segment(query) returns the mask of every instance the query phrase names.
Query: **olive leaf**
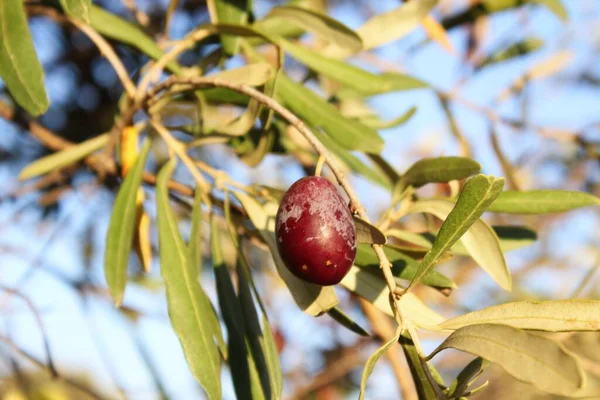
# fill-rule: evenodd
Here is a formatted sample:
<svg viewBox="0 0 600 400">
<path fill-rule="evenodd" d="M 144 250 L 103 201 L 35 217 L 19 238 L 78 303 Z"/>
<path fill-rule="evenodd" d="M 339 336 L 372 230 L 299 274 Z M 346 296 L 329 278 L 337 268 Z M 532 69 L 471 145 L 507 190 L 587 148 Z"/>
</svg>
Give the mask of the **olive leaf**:
<svg viewBox="0 0 600 400">
<path fill-rule="evenodd" d="M 327 314 L 337 322 L 351 331 L 361 336 L 370 336 L 370 334 L 350 317 L 345 313 L 337 306 L 327 311 Z"/>
<path fill-rule="evenodd" d="M 356 216 L 353 216 L 354 223 L 356 231 L 356 239 L 358 243 L 376 244 L 381 245 L 385 244 L 387 240 L 384 234 L 377 228 L 371 224 Z"/>
<path fill-rule="evenodd" d="M 600 300 L 587 300 L 573 299 L 571 300 L 527 301 L 511 302 L 493 306 L 459 316 L 440 323 L 438 328 L 454 330 L 466 326 L 478 324 L 501 324 L 523 329 L 557 332 L 576 331 L 600 331 Z"/>
<path fill-rule="evenodd" d="M 390 340 L 385 343 L 372 354 L 367 361 L 362 375 L 360 387 L 359 400 L 363 400 L 365 397 L 366 384 L 369 377 L 372 372 L 375 365 L 382 355 L 396 343 L 398 342 L 400 335 L 402 329 L 398 328 L 394 336 Z"/>
<path fill-rule="evenodd" d="M 214 24 L 222 23 L 231 24 L 238 24 L 243 25 L 247 23 L 251 6 L 251 0 L 208 0 L 207 5 L 211 21 Z M 221 41 L 224 49 L 227 54 L 234 54 L 237 52 L 238 40 L 240 38 L 231 35 L 223 34 L 221 36 Z"/>
<path fill-rule="evenodd" d="M 90 23 L 90 18 L 89 13 L 91 5 L 91 0 L 60 0 L 61 6 L 65 12 L 69 15 L 73 17 L 79 18 L 86 22 L 86 23 Z"/>
<path fill-rule="evenodd" d="M 136 199 L 141 182 L 146 159 L 152 143 L 146 138 L 134 165 L 128 173 L 117 194 L 111 215 L 106 237 L 106 245 L 104 267 L 105 277 L 115 306 L 121 305 L 125 289 L 127 277 L 127 267 L 134 236 L 137 207 Z"/>
<path fill-rule="evenodd" d="M 527 383 L 531 383 L 547 392 L 560 395 L 567 395 L 582 388 L 584 384 L 584 375 L 578 360 L 560 344 L 548 338 L 514 328 L 506 325 L 487 324 L 465 326 L 453 333 L 437 348 L 432 352 L 428 359 L 430 359 L 444 349 L 453 348 L 474 354 L 498 364 L 511 375 L 517 379 Z"/>
<path fill-rule="evenodd" d="M 494 202 L 489 206 L 489 211 L 493 212 L 515 214 L 536 214 L 553 213 L 567 211 L 578 208 L 596 205 L 600 205 L 600 199 L 590 194 L 583 192 L 560 190 L 533 190 L 529 191 L 508 191 L 502 192 Z"/>
</svg>

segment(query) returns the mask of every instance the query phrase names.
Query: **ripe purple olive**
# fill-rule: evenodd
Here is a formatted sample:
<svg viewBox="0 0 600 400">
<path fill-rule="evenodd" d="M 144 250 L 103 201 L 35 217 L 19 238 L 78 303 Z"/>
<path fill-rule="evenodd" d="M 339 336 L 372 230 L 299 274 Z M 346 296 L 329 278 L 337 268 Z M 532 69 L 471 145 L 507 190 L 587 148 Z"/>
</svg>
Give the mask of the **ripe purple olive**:
<svg viewBox="0 0 600 400">
<path fill-rule="evenodd" d="M 300 279 L 322 286 L 333 285 L 339 283 L 353 264 L 356 254 L 356 232 L 351 212 L 335 186 L 325 178 L 312 176 L 303 178 L 294 183 L 284 195 L 279 207 L 276 218 L 276 235 L 279 252 L 287 268 Z"/>
</svg>

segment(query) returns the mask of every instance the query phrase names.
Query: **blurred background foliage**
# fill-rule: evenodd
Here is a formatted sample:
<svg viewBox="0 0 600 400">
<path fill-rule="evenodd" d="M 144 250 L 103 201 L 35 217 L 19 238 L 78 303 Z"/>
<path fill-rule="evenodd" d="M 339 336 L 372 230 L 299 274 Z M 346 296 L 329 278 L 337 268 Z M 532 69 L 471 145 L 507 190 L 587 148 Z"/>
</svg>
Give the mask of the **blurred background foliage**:
<svg viewBox="0 0 600 400">
<path fill-rule="evenodd" d="M 460 155 L 472 157 L 482 164 L 484 173 L 505 176 L 509 189 L 564 188 L 600 195 L 600 67 L 600 4 L 595 0 L 562 1 L 441 0 L 430 16 L 441 24 L 425 23 L 401 39 L 352 57 L 351 62 L 372 72 L 405 72 L 432 85 L 436 90 L 403 91 L 371 96 L 365 102 L 350 95 L 330 97 L 336 86 L 322 75 L 315 76 L 292 58 L 285 59 L 290 75 L 328 99 L 344 113 L 380 130 L 386 144 L 382 156 L 399 172 L 427 156 Z M 146 275 L 136 257 L 130 258 L 132 280 L 121 310 L 112 306 L 102 271 L 105 238 L 116 182 L 102 181 L 87 168 L 68 167 L 35 181 L 19 182 L 16 177 L 26 164 L 50 152 L 35 138 L 24 114 L 12 107 L 5 87 L 0 84 L 0 269 L 0 330 L 7 341 L 0 354 L 1 392 L 5 398 L 84 398 L 86 390 L 111 398 L 197 398 L 203 395 L 186 366 L 179 344 L 169 325 L 158 264 Z M 600 298 L 597 269 L 600 262 L 600 215 L 598 207 L 545 216 L 489 216 L 494 225 L 518 224 L 534 228 L 538 235 L 535 244 L 506 254 L 515 285 L 511 294 L 500 290 L 467 257 L 455 257 L 438 267 L 461 287 L 448 299 L 425 287 L 420 292 L 431 306 L 447 317 L 514 299 Z M 301 313 L 274 271 L 268 252 L 249 247 L 255 277 L 273 325 L 283 368 L 285 398 L 330 400 L 356 397 L 364 362 L 379 343 L 355 335 L 325 316 L 316 319 Z M 35 1 L 26 1 L 34 43 L 44 69 L 50 107 L 38 123 L 68 141 L 81 142 L 111 129 L 123 88 L 112 67 L 87 37 L 51 14 L 40 12 Z M 312 173 L 316 159 L 297 144 L 286 143 L 286 137 L 277 135 L 268 155 L 255 159 L 256 149 L 266 145 L 254 135 L 199 149 L 194 155 L 245 184 L 259 184 L 284 189 L 306 173 Z M 210 19 L 205 1 L 183 0 L 172 10 L 167 0 L 112 0 L 93 3 L 137 23 L 163 47 Z M 302 0 L 303 4 L 325 12 L 354 29 L 373 16 L 397 8 L 402 1 Z M 492 367 L 485 374 L 492 381 L 480 398 L 549 398 Z M 386 361 L 376 365 L 368 386 L 367 399 L 392 399 L 400 396 L 397 375 Z M 223 62 L 217 42 L 206 43 L 181 55 L 182 66 L 231 67 L 240 65 L 239 55 Z M 596 333 L 562 334 L 561 340 L 584 358 L 599 377 L 600 334 Z M 375 221 L 389 205 L 391 194 L 362 176 L 350 178 Z M 434 359 L 444 377 L 451 380 L 471 357 L 451 350 Z M 148 58 L 130 47 L 112 41 L 130 76 L 136 78 Z M 356 298 L 338 289 L 342 306 L 358 323 L 369 326 Z M 179 104 L 172 108 L 172 124 L 191 125 L 196 119 L 194 105 Z M 402 221 L 403 229 L 421 231 L 434 221 L 412 216 Z M 254 0 L 253 17 L 258 20 L 275 5 L 287 2 Z M 445 183 L 422 188 L 424 195 L 449 194 L 455 189 Z M 440 335 L 426 332 L 423 340 L 428 353 L 440 342 Z M 154 166 L 167 158 L 166 148 L 152 148 Z M 203 274 L 206 291 L 215 299 L 213 274 Z M 234 398 L 234 391 L 224 368 L 224 398 Z M 234 269 L 235 250 L 224 248 L 226 265 Z M 177 209 L 188 230 L 189 209 L 183 204 Z M 230 107 L 215 110 L 226 117 L 240 111 Z M 153 192 L 145 205 L 154 221 Z M 191 177 L 179 170 L 178 181 L 192 183 Z M 305 34 L 301 39 L 311 44 L 317 39 Z M 150 235 L 156 254 L 156 232 Z M 58 374 L 63 381 L 49 381 Z"/>
</svg>

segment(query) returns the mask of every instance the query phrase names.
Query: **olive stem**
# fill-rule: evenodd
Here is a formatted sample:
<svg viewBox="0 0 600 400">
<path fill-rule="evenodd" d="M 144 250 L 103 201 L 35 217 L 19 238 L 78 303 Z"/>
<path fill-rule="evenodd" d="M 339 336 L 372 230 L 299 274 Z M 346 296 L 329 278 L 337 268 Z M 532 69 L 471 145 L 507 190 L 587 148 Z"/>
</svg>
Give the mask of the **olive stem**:
<svg viewBox="0 0 600 400">
<path fill-rule="evenodd" d="M 275 111 L 299 131 L 311 145 L 318 154 L 323 158 L 350 199 L 352 207 L 363 221 L 370 222 L 364 207 L 356 195 L 353 189 L 344 175 L 341 166 L 314 134 L 296 115 L 272 98 L 257 90 L 246 85 L 239 84 L 218 78 L 206 77 L 182 77 L 172 76 L 153 87 L 126 110 L 126 114 L 133 115 L 137 109 L 151 107 L 159 98 L 160 93 L 167 90 L 171 94 L 209 87 L 223 87 L 244 94 Z M 395 318 L 399 325 L 403 325 L 399 309 L 396 294 L 395 296 L 397 286 L 391 271 L 391 264 L 380 245 L 372 244 L 373 249 L 380 262 L 380 266 L 396 307 L 393 307 Z"/>
<path fill-rule="evenodd" d="M 322 155 L 320 155 L 315 168 L 315 172 L 314 175 L 318 177 L 321 176 L 322 169 L 325 159 Z"/>
</svg>

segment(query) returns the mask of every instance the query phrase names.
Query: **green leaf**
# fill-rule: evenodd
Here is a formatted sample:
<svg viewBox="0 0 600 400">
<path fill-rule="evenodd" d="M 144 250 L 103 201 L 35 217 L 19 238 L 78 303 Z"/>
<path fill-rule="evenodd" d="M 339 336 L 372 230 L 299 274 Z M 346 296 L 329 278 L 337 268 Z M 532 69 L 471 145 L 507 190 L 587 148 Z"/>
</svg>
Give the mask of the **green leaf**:
<svg viewBox="0 0 600 400">
<path fill-rule="evenodd" d="M 281 398 L 283 387 L 283 380 L 277 348 L 271 327 L 265 313 L 262 316 L 262 324 L 264 336 L 262 341 L 263 349 L 267 362 L 272 391 L 272 398 L 277 399 Z"/>
<path fill-rule="evenodd" d="M 467 181 L 457 200 L 456 204 L 443 223 L 431 249 L 420 263 L 419 270 L 408 288 L 413 287 L 420 282 L 421 278 L 433 267 L 440 256 L 451 248 L 469 229 L 480 217 L 487 208 L 499 195 L 504 185 L 504 178 L 499 179 L 483 175 L 477 175 Z M 503 288 L 510 291 L 511 285 L 510 275 L 506 270 L 504 261 L 504 269 L 500 271 L 489 271 Z M 503 260 L 503 255 L 501 251 L 499 253 Z"/>
<path fill-rule="evenodd" d="M 326 287 L 314 285 L 304 281 L 294 276 L 287 268 L 280 257 L 274 233 L 275 225 L 275 218 L 277 210 L 277 205 L 273 203 L 268 203 L 264 206 L 259 203 L 256 199 L 237 191 L 234 196 L 240 201 L 250 220 L 268 246 L 279 274 L 286 284 L 298 306 L 303 311 L 310 315 L 316 316 L 325 312 L 339 303 L 333 287 L 329 286 Z"/>
<path fill-rule="evenodd" d="M 409 280 L 413 279 L 418 269 L 418 264 L 415 260 L 403 253 L 389 246 L 384 246 L 384 252 L 392 264 L 392 273 L 397 277 L 401 279 Z M 355 264 L 364 267 L 368 268 L 379 273 L 379 260 L 369 245 L 365 244 L 358 244 Z M 429 286 L 444 289 L 451 289 L 456 287 L 453 281 L 435 270 L 430 270 L 422 279 L 422 283 Z"/>
<path fill-rule="evenodd" d="M 346 328 L 355 333 L 361 336 L 371 336 L 368 332 L 358 324 L 349 316 L 345 313 L 337 306 L 331 309 L 327 312 L 329 316 Z"/>
<path fill-rule="evenodd" d="M 497 63 L 507 61 L 517 57 L 523 56 L 531 53 L 543 46 L 544 42 L 538 38 L 527 38 L 527 39 L 517 42 L 490 55 L 480 62 L 476 67 L 478 69 Z"/>
<path fill-rule="evenodd" d="M 417 108 L 413 106 L 407 111 L 396 118 L 388 121 L 382 121 L 379 117 L 375 116 L 367 116 L 359 118 L 359 121 L 363 124 L 371 128 L 376 129 L 386 129 L 396 127 L 402 125 L 412 118 L 412 116 L 417 112 Z"/>
<path fill-rule="evenodd" d="M 451 385 L 448 392 L 450 398 L 460 398 L 467 391 L 470 386 L 481 374 L 485 370 L 489 364 L 488 362 L 480 357 L 477 357 L 468 364 L 457 376 Z"/>
<path fill-rule="evenodd" d="M 391 73 L 373 74 L 364 70 L 342 61 L 322 55 L 321 53 L 303 46 L 297 45 L 283 39 L 278 42 L 285 51 L 308 67 L 344 85 L 357 91 L 363 95 L 372 95 L 390 92 L 424 88 L 428 87 L 428 84 L 418 79 L 405 74 L 397 73 Z"/>
<path fill-rule="evenodd" d="M 89 14 L 90 16 L 91 26 L 103 35 L 109 38 L 128 45 L 139 50 L 151 58 L 156 60 L 165 55 L 156 42 L 142 31 L 139 27 L 97 6 L 92 4 Z M 175 62 L 170 62 L 166 67 L 175 74 L 181 74 L 181 67 Z"/>
<path fill-rule="evenodd" d="M 334 106 L 330 104 L 315 93 L 302 85 L 293 81 L 284 74 L 281 74 L 278 79 L 276 94 L 290 110 L 309 125 L 322 129 L 339 145 L 348 150 L 358 150 L 370 153 L 381 153 L 385 142 L 376 131 L 361 124 L 343 117 Z"/>
<path fill-rule="evenodd" d="M 2 0 L 0 4 L 0 76 L 17 103 L 33 116 L 41 115 L 49 108 L 49 102 L 44 85 L 44 73 L 35 50 L 27 22 L 27 18 L 22 0 Z"/>
<path fill-rule="evenodd" d="M 211 20 L 215 24 L 220 23 L 244 25 L 248 22 L 249 11 L 251 10 L 251 0 L 208 0 L 207 4 Z M 238 38 L 232 35 L 221 35 L 221 42 L 226 53 L 231 55 L 237 53 L 238 43 Z"/>
<path fill-rule="evenodd" d="M 488 211 L 500 213 L 519 214 L 538 214 L 562 212 L 582 207 L 596 205 L 600 205 L 600 199 L 590 194 L 583 192 L 560 190 L 532 190 L 530 191 L 508 191 L 501 193 L 499 197 L 489 207 Z"/>
<path fill-rule="evenodd" d="M 481 169 L 481 165 L 472 159 L 464 157 L 440 157 L 436 158 L 427 158 L 419 160 L 410 167 L 402 177 L 400 185 L 403 190 L 406 185 L 411 185 L 415 187 L 419 187 L 429 183 L 443 183 L 455 180 L 460 180 L 479 173 Z"/>
<path fill-rule="evenodd" d="M 431 10 L 436 4 L 438 0 L 423 0 L 419 1 L 408 2 L 397 8 L 388 12 L 374 16 L 358 29 L 358 34 L 362 37 L 365 50 L 381 46 L 388 43 L 398 40 L 412 31 L 420 25 L 423 19 Z"/>
<path fill-rule="evenodd" d="M 19 174 L 19 180 L 24 180 L 33 178 L 74 163 L 84 158 L 90 154 L 104 147 L 108 139 L 108 134 L 103 134 L 87 140 L 78 144 L 68 147 L 63 150 L 39 159 L 26 166 Z"/>
<path fill-rule="evenodd" d="M 226 70 L 206 76 L 210 78 L 218 78 L 232 83 L 250 86 L 261 86 L 274 77 L 275 71 L 271 65 L 265 62 L 259 62 L 250 64 L 237 68 Z"/>
<path fill-rule="evenodd" d="M 363 400 L 365 397 L 365 393 L 367 381 L 369 377 L 372 372 L 375 365 L 382 355 L 396 343 L 398 342 L 400 336 L 401 330 L 397 329 L 395 336 L 391 338 L 388 342 L 384 343 L 381 347 L 372 354 L 367 361 L 362 375 L 360 387 L 359 400 Z"/>
<path fill-rule="evenodd" d="M 188 248 L 190 253 L 190 260 L 192 264 L 196 269 L 196 276 L 199 276 L 202 271 L 203 265 L 202 245 L 203 243 L 203 233 L 202 229 L 203 215 L 201 193 L 200 187 L 196 187 L 191 219 L 191 230 L 189 238 Z"/>
<path fill-rule="evenodd" d="M 435 390 L 430 381 L 424 368 L 424 364 L 421 360 L 421 357 L 408 330 L 405 330 L 401 335 L 399 341 L 401 345 L 415 384 L 419 399 L 433 399 L 437 397 Z M 433 376 L 435 369 L 430 365 L 429 365 L 429 369 Z"/>
<path fill-rule="evenodd" d="M 523 329 L 557 332 L 576 331 L 600 331 L 600 300 L 554 300 L 552 301 L 523 301 L 507 303 L 490 307 L 477 311 L 465 314 L 443 322 L 439 325 L 439 329 L 445 329 L 455 330 L 465 326 L 480 324 L 501 324 Z"/>
<path fill-rule="evenodd" d="M 356 239 L 358 243 L 377 244 L 382 245 L 386 243 L 387 239 L 383 233 L 379 229 L 367 222 L 356 216 L 353 216 L 354 223 L 356 230 Z"/>
<path fill-rule="evenodd" d="M 175 159 L 171 159 L 160 171 L 157 178 L 156 190 L 157 212 L 161 273 L 165 282 L 169 316 L 174 330 L 180 342 L 189 367 L 193 375 L 206 392 L 209 399 L 221 399 L 220 370 L 220 361 L 218 351 L 213 339 L 214 327 L 211 322 L 216 319 L 212 306 L 198 281 L 197 270 L 190 260 L 189 252 L 179 232 L 178 225 L 169 203 L 169 193 L 168 184 L 175 166 Z"/>
<path fill-rule="evenodd" d="M 137 205 L 136 201 L 138 190 L 140 186 L 145 163 L 151 143 L 147 138 L 143 144 L 140 152 L 133 167 L 126 176 L 117 194 L 111 215 L 106 238 L 104 269 L 106 280 L 115 305 L 121 306 L 127 278 L 127 268 L 134 235 Z"/>
<path fill-rule="evenodd" d="M 557 16 L 561 21 L 566 22 L 568 21 L 568 14 L 566 9 L 560 0 L 530 0 L 531 2 L 546 6 L 549 10 Z"/>
<path fill-rule="evenodd" d="M 464 327 L 451 334 L 429 357 L 429 359 L 444 349 L 453 348 L 474 354 L 498 364 L 514 377 L 523 382 L 530 383 L 547 392 L 560 395 L 567 395 L 580 389 L 584 383 L 583 373 L 577 359 L 560 344 L 548 338 L 516 329 L 510 326 L 490 324 L 483 324 Z"/>
<path fill-rule="evenodd" d="M 298 26 L 307 31 L 313 33 L 319 37 L 353 53 L 359 52 L 363 48 L 362 41 L 359 35 L 347 26 L 323 13 L 306 8 L 294 5 L 273 7 L 270 12 L 265 16 L 265 20 L 274 19 L 280 19 L 286 21 L 291 24 Z"/>
<path fill-rule="evenodd" d="M 381 272 L 374 274 L 354 265 L 342 280 L 341 285 L 365 299 L 386 314 L 393 317 L 393 313 L 389 301 L 389 290 Z M 403 311 L 404 316 L 417 326 L 427 329 L 434 328 L 445 319 L 422 302 L 418 297 L 411 293 L 407 293 L 400 298 L 399 304 Z"/>
<path fill-rule="evenodd" d="M 90 14 L 91 0 L 60 0 L 61 6 L 67 15 L 77 18 L 81 19 L 87 23 L 90 23 Z"/>
</svg>

